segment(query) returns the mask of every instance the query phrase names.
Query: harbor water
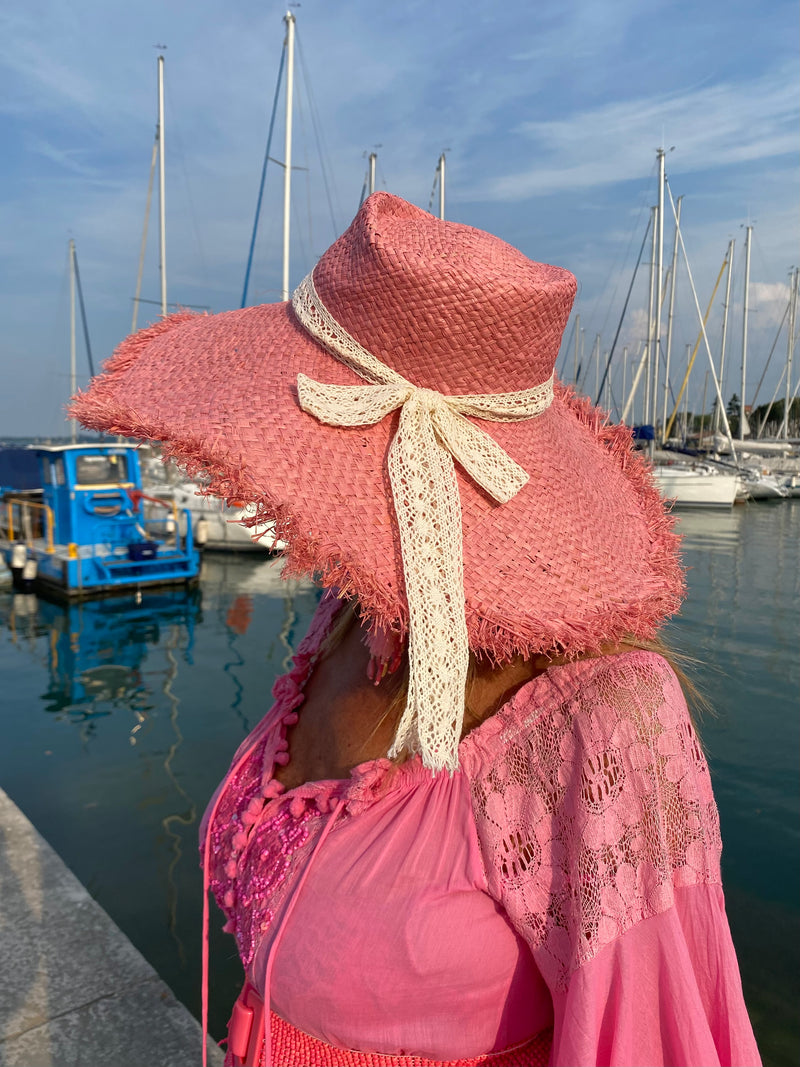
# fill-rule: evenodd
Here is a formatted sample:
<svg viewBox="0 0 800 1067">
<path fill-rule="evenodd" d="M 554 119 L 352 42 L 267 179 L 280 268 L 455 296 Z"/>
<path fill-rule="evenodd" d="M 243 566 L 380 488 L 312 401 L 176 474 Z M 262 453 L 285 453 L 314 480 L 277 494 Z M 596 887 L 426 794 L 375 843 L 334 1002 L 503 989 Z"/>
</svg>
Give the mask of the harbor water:
<svg viewBox="0 0 800 1067">
<path fill-rule="evenodd" d="M 307 627 L 319 595 L 309 584 L 281 582 L 276 564 L 258 555 L 206 555 L 199 588 L 65 606 L 0 589 L 0 719 L 0 783 L 180 998 L 199 1015 L 202 888 L 197 853 L 198 821 L 237 744 L 270 707 L 270 689 Z M 699 720 L 722 819 L 724 888 L 746 996 L 765 1064 L 779 1067 L 800 1063 L 798 948 L 800 944 L 798 766 L 800 663 L 797 652 L 800 599 L 800 501 L 749 506 L 718 514 L 686 511 L 680 518 L 690 593 L 682 613 L 666 630 L 669 643 L 699 661 L 692 676 L 713 710 L 702 712 Z M 233 939 L 221 933 L 222 917 L 213 914 L 211 934 L 211 1033 L 220 1038 L 242 978 Z"/>
</svg>

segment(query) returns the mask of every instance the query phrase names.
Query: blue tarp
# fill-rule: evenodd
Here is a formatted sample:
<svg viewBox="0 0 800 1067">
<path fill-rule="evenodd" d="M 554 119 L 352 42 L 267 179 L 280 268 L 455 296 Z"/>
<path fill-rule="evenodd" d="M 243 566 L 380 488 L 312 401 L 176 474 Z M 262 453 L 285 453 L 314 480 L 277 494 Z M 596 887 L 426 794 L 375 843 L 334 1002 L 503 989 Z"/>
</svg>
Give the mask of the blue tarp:
<svg viewBox="0 0 800 1067">
<path fill-rule="evenodd" d="M 10 490 L 28 490 L 41 488 L 41 478 L 37 451 L 23 448 L 6 448 L 0 450 L 0 492 Z"/>
</svg>

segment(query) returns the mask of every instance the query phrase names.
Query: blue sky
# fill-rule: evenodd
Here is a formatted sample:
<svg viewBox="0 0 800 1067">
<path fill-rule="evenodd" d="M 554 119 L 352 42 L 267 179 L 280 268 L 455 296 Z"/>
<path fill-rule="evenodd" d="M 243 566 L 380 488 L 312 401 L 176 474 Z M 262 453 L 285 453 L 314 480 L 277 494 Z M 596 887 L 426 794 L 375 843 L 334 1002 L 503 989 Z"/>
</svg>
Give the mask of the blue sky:
<svg viewBox="0 0 800 1067">
<path fill-rule="evenodd" d="M 369 151 L 378 146 L 378 185 L 427 208 L 439 154 L 447 149 L 447 217 L 496 232 L 534 258 L 566 266 L 577 275 L 586 362 L 598 332 L 603 353 L 610 347 L 655 194 L 655 151 L 665 146 L 670 187 L 683 201 L 682 231 L 700 302 L 706 305 L 730 237 L 736 242 L 725 398 L 740 388 L 744 224 L 753 223 L 747 401 L 751 399 L 788 300 L 788 271 L 800 262 L 798 195 L 798 14 L 795 2 L 572 0 L 553 6 L 513 0 L 502 5 L 451 0 L 428 3 L 306 0 L 295 7 L 299 45 L 295 131 L 295 179 L 292 284 L 296 284 L 357 210 Z M 139 0 L 134 6 L 89 0 L 28 0 L 0 10 L 0 373 L 0 436 L 63 434 L 63 406 L 69 390 L 67 242 L 75 240 L 96 364 L 129 332 L 156 114 L 156 44 L 166 44 L 167 270 L 170 302 L 226 310 L 240 301 L 267 126 L 283 40 L 285 5 L 266 0 Z M 280 170 L 270 168 L 249 302 L 279 300 L 282 192 Z M 679 272 L 673 359 L 681 363 L 699 328 L 684 268 Z M 633 349 L 641 344 L 646 302 L 643 268 L 619 340 Z M 756 401 L 769 400 L 785 362 L 786 334 L 781 334 Z M 155 301 L 159 294 L 154 211 L 142 295 Z M 690 403 L 699 408 L 707 364 L 698 358 Z M 720 302 L 708 322 L 712 348 L 719 348 Z M 283 123 L 279 113 L 272 155 L 282 156 Z M 85 382 L 89 366 L 79 337 L 79 382 Z M 139 324 L 155 317 L 158 308 L 144 305 Z M 615 371 L 615 392 L 621 392 L 621 360 Z M 583 379 L 593 392 L 594 371 Z"/>
</svg>

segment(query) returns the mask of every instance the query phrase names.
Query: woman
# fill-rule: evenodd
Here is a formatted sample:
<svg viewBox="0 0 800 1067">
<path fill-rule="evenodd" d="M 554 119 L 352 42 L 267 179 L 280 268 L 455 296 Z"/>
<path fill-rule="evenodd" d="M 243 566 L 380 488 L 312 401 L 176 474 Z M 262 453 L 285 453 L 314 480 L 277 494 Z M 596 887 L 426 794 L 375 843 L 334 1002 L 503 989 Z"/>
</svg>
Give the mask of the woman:
<svg viewBox="0 0 800 1067">
<path fill-rule="evenodd" d="M 669 518 L 627 433 L 553 380 L 553 367 L 576 287 L 569 272 L 533 262 L 490 234 L 438 220 L 391 195 L 375 193 L 294 294 L 292 302 L 206 317 L 174 316 L 124 343 L 74 411 L 88 427 L 165 442 L 164 452 L 209 479 L 212 493 L 257 504 L 254 524 L 273 520 L 289 546 L 286 572 L 315 574 L 327 590 L 289 675 L 275 683 L 275 705 L 239 750 L 205 817 L 201 838 L 205 876 L 235 935 L 248 978 L 229 1025 L 228 1064 L 757 1064 L 758 1056 L 745 1010 L 720 887 L 718 823 L 706 766 L 675 673 L 651 647 L 659 626 L 679 606 L 684 582 Z"/>
</svg>

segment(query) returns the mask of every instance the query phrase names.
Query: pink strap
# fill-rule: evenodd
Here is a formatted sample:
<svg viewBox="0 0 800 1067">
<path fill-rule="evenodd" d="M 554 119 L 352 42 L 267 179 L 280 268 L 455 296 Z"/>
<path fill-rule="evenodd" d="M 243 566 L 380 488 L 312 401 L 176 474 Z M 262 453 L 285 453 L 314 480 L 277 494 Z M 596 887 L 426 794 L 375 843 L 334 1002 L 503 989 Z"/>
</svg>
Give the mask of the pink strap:
<svg viewBox="0 0 800 1067">
<path fill-rule="evenodd" d="M 262 731 L 255 731 L 257 737 L 245 750 L 229 771 L 211 809 L 207 822 L 203 851 L 203 902 L 202 935 L 201 994 L 201 1022 L 203 1039 L 202 1058 L 202 1067 L 207 1067 L 208 1013 L 209 945 L 208 940 L 209 918 L 210 860 L 211 837 L 214 821 L 221 801 L 225 793 L 228 781 L 236 774 L 255 748 L 261 738 Z"/>
<path fill-rule="evenodd" d="M 263 1067 L 273 1067 L 271 1036 L 271 1001 L 270 994 L 272 970 L 279 943 L 314 860 L 345 805 L 345 798 L 338 801 L 315 846 L 298 881 L 297 885 L 288 903 L 269 950 L 266 967 L 263 992 L 264 1012 L 264 1060 Z"/>
</svg>

